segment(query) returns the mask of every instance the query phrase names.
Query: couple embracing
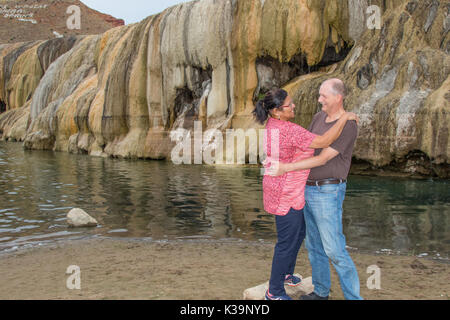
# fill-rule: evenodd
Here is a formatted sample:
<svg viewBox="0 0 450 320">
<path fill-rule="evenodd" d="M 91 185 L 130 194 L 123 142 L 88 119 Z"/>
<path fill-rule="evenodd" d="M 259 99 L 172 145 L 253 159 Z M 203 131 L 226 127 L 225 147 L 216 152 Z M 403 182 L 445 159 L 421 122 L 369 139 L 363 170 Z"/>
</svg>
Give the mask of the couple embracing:
<svg viewBox="0 0 450 320">
<path fill-rule="evenodd" d="M 293 276 L 298 252 L 305 237 L 312 273 L 314 292 L 300 298 L 304 300 L 327 300 L 331 287 L 329 259 L 338 273 L 345 299 L 361 299 L 359 279 L 355 266 L 346 249 L 345 237 L 342 229 L 342 207 L 345 196 L 347 178 L 351 163 L 353 149 L 357 136 L 357 117 L 354 113 L 346 112 L 344 108 L 344 102 L 347 92 L 344 83 L 338 79 L 330 79 L 321 84 L 319 102 L 322 106 L 322 111 L 315 115 L 308 130 L 289 121 L 295 117 L 295 105 L 286 91 L 281 89 L 275 89 L 267 93 L 265 97 L 257 103 L 254 113 L 257 121 L 266 124 L 265 148 L 268 157 L 266 174 L 263 181 L 264 207 L 267 212 L 275 215 L 277 234 L 269 286 L 265 296 L 266 300 L 292 300 L 285 292 L 285 285 L 295 286 L 300 284 L 301 279 Z M 274 139 L 277 144 L 277 150 L 272 150 Z"/>
</svg>

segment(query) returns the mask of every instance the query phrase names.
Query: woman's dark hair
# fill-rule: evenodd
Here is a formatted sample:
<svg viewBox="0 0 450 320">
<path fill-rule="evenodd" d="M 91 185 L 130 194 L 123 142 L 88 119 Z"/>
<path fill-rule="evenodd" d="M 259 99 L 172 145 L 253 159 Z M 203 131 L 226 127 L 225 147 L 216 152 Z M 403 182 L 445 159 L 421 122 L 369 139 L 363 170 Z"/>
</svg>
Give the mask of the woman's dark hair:
<svg viewBox="0 0 450 320">
<path fill-rule="evenodd" d="M 258 122 L 262 124 L 268 119 L 270 110 L 281 107 L 288 96 L 288 94 L 284 89 L 275 88 L 270 91 L 266 94 L 264 98 L 260 99 L 257 103 L 255 108 L 253 114 Z"/>
</svg>

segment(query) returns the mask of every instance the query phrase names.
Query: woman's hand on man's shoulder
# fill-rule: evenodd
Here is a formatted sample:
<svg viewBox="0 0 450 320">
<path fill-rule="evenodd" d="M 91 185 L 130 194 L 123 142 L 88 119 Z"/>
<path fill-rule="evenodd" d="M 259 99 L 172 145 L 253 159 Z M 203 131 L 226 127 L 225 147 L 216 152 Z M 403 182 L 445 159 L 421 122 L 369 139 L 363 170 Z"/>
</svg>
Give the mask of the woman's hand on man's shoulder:
<svg viewBox="0 0 450 320">
<path fill-rule="evenodd" d="M 347 121 L 357 121 L 355 122 L 359 125 L 360 120 L 357 114 L 356 114 L 352 112 L 346 112 L 345 116 L 347 117 Z"/>
</svg>

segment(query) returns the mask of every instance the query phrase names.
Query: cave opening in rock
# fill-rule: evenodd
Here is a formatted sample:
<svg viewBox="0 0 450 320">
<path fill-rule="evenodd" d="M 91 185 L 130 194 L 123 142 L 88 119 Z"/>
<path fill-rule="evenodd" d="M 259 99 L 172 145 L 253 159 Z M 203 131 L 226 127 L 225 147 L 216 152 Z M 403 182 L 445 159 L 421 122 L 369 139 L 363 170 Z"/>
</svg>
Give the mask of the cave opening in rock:
<svg viewBox="0 0 450 320">
<path fill-rule="evenodd" d="M 185 122 L 185 127 L 190 125 L 193 121 L 197 120 L 199 113 L 199 103 L 205 91 L 210 87 L 212 80 L 212 67 L 210 66 L 205 69 L 194 67 L 189 83 L 193 84 L 194 87 L 188 87 L 187 83 L 183 88 L 177 88 L 171 120 L 172 123 L 181 116 L 190 121 Z"/>
<path fill-rule="evenodd" d="M 289 62 L 285 63 L 281 62 L 274 58 L 269 56 L 265 56 L 257 58 L 256 63 L 256 68 L 258 79 L 258 86 L 255 92 L 255 99 L 258 100 L 263 95 L 272 89 L 281 87 L 292 79 L 299 76 L 310 72 L 317 71 L 316 67 L 309 68 L 304 55 L 300 54 L 293 57 Z"/>
<path fill-rule="evenodd" d="M 328 46 L 325 50 L 321 61 L 317 64 L 312 66 L 308 65 L 306 55 L 302 53 L 297 54 L 289 62 L 282 62 L 270 56 L 263 56 L 256 59 L 256 68 L 258 79 L 258 86 L 255 91 L 254 98 L 255 102 L 261 98 L 267 92 L 274 88 L 281 88 L 294 79 L 300 76 L 319 71 L 321 68 L 329 66 L 344 60 L 353 47 L 344 42 L 343 46 L 337 53 L 334 46 Z"/>
<path fill-rule="evenodd" d="M 353 46 L 348 44 L 344 42 L 343 48 L 342 46 L 338 52 L 337 53 L 335 47 L 329 46 L 326 48 L 323 56 L 322 59 L 317 65 L 318 68 L 329 66 L 333 64 L 337 63 L 346 59 L 346 58 L 350 52 L 352 50 Z"/>
</svg>

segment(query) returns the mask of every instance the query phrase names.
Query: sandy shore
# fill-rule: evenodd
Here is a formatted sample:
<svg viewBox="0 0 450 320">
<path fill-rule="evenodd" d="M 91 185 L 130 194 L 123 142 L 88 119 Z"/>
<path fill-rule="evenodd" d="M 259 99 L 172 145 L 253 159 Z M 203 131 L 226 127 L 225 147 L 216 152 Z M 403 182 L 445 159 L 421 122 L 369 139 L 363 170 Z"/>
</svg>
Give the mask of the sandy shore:
<svg viewBox="0 0 450 320">
<path fill-rule="evenodd" d="M 0 299 L 126 299 L 177 300 L 181 299 L 208 300 L 241 299 L 244 290 L 267 281 L 269 276 L 274 243 L 260 243 L 205 241 L 191 241 L 156 242 L 119 239 L 90 239 L 70 242 L 62 242 L 51 246 L 24 250 L 0 255 Z M 449 299 L 450 291 L 450 264 L 409 256 L 392 256 L 363 254 L 351 251 L 351 254 L 359 272 L 362 296 L 367 299 Z M 81 273 L 81 290 L 68 290 L 66 284 L 69 277 L 65 270 L 71 265 L 79 266 Z M 366 283 L 371 274 L 367 273 L 367 268 L 373 264 L 381 268 L 381 290 L 368 290 Z M 302 248 L 298 261 L 296 271 L 306 277 L 311 276 L 311 270 L 305 249 Z M 337 276 L 333 269 L 331 299 L 343 299 Z"/>
</svg>

